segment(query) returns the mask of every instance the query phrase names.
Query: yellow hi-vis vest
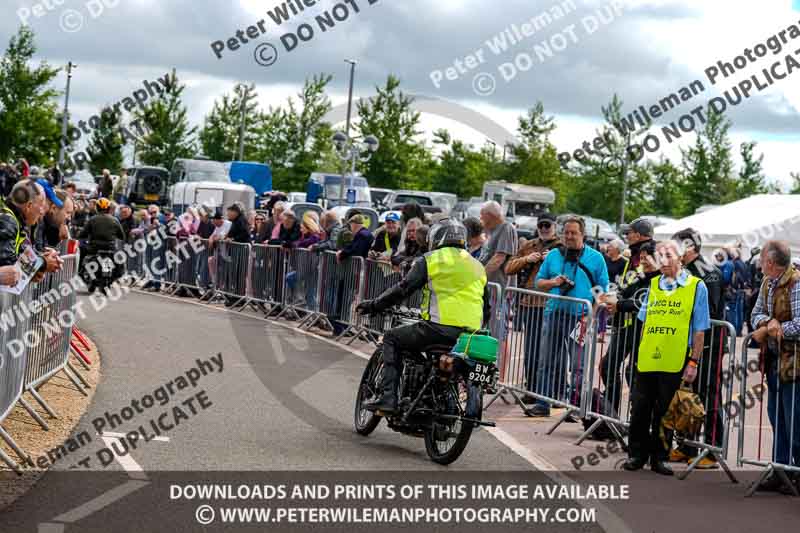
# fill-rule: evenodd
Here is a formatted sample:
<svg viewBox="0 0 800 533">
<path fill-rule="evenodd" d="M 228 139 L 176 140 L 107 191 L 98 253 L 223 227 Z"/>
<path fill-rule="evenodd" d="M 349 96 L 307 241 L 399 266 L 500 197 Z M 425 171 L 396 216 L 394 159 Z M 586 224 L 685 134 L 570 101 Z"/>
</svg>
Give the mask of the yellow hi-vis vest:
<svg viewBox="0 0 800 533">
<path fill-rule="evenodd" d="M 648 296 L 646 316 L 643 327 L 637 367 L 640 372 L 679 372 L 684 366 L 689 339 L 689 333 L 696 290 L 700 279 L 689 274 L 686 286 L 679 286 L 673 291 L 664 291 L 659 288 L 659 281 L 663 276 L 658 276 L 652 279 Z"/>
<path fill-rule="evenodd" d="M 458 327 L 473 331 L 481 329 L 483 314 L 483 297 L 487 279 L 483 265 L 469 254 L 466 250 L 450 247 L 446 247 L 425 254 L 428 277 L 428 282 L 423 289 L 422 316 L 424 320 L 443 325 Z"/>
<path fill-rule="evenodd" d="M 2 211 L 8 214 L 13 218 L 16 223 L 15 250 L 15 254 L 19 256 L 19 251 L 20 247 L 26 240 L 26 236 L 20 231 L 21 225 L 19 220 L 15 214 L 8 206 L 1 202 L 0 203 L 1 208 L 2 206 Z"/>
</svg>

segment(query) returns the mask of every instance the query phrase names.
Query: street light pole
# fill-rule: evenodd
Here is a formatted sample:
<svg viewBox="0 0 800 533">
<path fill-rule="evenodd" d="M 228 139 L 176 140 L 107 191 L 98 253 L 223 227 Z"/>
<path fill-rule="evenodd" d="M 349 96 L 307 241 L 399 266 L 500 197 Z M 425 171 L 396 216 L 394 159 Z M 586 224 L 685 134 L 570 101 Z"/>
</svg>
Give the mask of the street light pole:
<svg viewBox="0 0 800 533">
<path fill-rule="evenodd" d="M 348 102 L 347 109 L 346 128 L 345 134 L 347 138 L 347 147 L 348 151 L 352 145 L 350 134 L 352 104 L 355 66 L 356 66 L 357 61 L 348 59 L 344 61 L 351 65 L 350 73 L 349 90 Z M 342 166 L 342 171 L 339 195 L 340 206 L 344 204 L 345 195 L 344 191 L 346 164 L 346 160 Z M 351 179 L 355 172 L 355 158 L 353 158 L 353 164 L 352 166 Z"/>
<path fill-rule="evenodd" d="M 620 220 L 619 224 L 621 225 L 625 224 L 625 211 L 627 192 L 627 185 L 628 157 L 630 141 L 631 137 L 629 131 L 626 136 L 626 146 L 625 155 L 623 156 L 622 169 L 622 173 L 621 177 L 622 181 L 622 194 L 620 210 Z"/>
<path fill-rule="evenodd" d="M 69 61 L 67 68 L 67 82 L 66 86 L 64 110 L 62 118 L 61 139 L 58 158 L 58 164 L 59 168 L 63 168 L 63 163 L 66 150 L 67 138 L 68 110 L 72 72 L 72 69 L 78 66 Z"/>
<path fill-rule="evenodd" d="M 246 87 L 240 84 L 241 90 L 240 120 L 239 139 L 239 161 L 243 161 L 244 146 L 245 124 L 246 98 Z"/>
</svg>

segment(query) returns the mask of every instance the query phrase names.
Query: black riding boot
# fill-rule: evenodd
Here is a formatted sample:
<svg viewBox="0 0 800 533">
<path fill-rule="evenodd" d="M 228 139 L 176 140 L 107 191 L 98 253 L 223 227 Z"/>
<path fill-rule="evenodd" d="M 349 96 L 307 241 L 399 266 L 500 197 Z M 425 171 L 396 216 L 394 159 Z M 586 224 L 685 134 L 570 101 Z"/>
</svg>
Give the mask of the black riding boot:
<svg viewBox="0 0 800 533">
<path fill-rule="evenodd" d="M 363 406 L 366 410 L 375 411 L 381 411 L 387 414 L 395 413 L 397 406 L 397 390 L 399 378 L 399 374 L 396 368 L 387 365 L 383 367 L 382 386 L 382 394 L 378 398 L 365 402 Z"/>
</svg>

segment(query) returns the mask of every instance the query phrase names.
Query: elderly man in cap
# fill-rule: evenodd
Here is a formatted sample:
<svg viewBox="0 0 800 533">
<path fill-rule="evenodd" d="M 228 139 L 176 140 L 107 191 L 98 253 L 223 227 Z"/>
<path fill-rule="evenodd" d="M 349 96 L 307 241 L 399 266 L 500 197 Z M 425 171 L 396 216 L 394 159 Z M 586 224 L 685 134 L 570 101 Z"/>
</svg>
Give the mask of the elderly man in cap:
<svg viewBox="0 0 800 533">
<path fill-rule="evenodd" d="M 673 475 L 672 469 L 664 463 L 668 456 L 669 439 L 662 435 L 661 421 L 682 381 L 691 385 L 696 379 L 703 352 L 705 331 L 711 327 L 708 303 L 708 291 L 702 280 L 690 274 L 682 265 L 680 245 L 674 241 L 658 242 L 656 259 L 660 262 L 661 275 L 653 278 L 645 295 L 637 319 L 643 322 L 643 327 L 631 396 L 632 403 L 629 440 L 629 458 L 624 464 L 624 469 L 630 471 L 640 470 L 649 461 L 651 471 L 664 475 Z"/>
<path fill-rule="evenodd" d="M 654 229 L 653 224 L 647 219 L 640 217 L 625 226 L 625 236 L 630 249 L 630 260 L 622 275 L 620 285 L 624 286 L 626 282 L 626 277 L 630 274 L 631 280 L 635 280 L 642 271 L 640 267 L 640 248 L 646 243 L 653 241 Z"/>
<path fill-rule="evenodd" d="M 375 239 L 369 254 L 370 258 L 377 259 L 382 259 L 388 261 L 399 249 L 401 238 L 400 216 L 396 213 L 390 213 L 386 216 L 384 226 L 378 229 L 375 234 Z"/>
<path fill-rule="evenodd" d="M 337 254 L 337 260 L 342 261 L 351 256 L 357 256 L 366 258 L 373 243 L 374 237 L 370 231 L 365 226 L 365 221 L 363 215 L 355 214 L 348 219 L 348 224 L 353 237 L 352 241 L 343 247 Z"/>
</svg>

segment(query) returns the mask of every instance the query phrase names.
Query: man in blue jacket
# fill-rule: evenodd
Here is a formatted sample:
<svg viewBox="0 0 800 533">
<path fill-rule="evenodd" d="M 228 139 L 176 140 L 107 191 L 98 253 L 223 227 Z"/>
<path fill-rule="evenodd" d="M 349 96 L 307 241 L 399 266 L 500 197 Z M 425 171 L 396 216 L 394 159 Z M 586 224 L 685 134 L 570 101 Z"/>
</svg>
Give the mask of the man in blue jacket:
<svg viewBox="0 0 800 533">
<path fill-rule="evenodd" d="M 584 341 L 585 330 L 593 310 L 585 304 L 561 298 L 551 298 L 546 304 L 543 321 L 542 336 L 539 346 L 536 386 L 536 392 L 547 398 L 575 405 L 579 405 L 583 372 Z M 584 244 L 585 222 L 580 216 L 569 216 L 563 224 L 563 245 L 548 254 L 537 275 L 536 284 L 538 290 L 561 296 L 593 302 L 595 293 L 605 293 L 609 282 L 606 262 L 601 253 Z M 529 411 L 529 416 L 549 416 L 550 404 L 543 400 L 539 400 Z"/>
<path fill-rule="evenodd" d="M 366 258 L 372 246 L 374 239 L 374 235 L 365 227 L 363 215 L 355 214 L 348 221 L 349 226 L 353 237 L 352 241 L 337 253 L 337 259 L 340 261 L 352 256 L 358 256 Z"/>
</svg>

